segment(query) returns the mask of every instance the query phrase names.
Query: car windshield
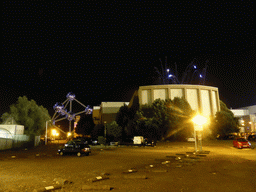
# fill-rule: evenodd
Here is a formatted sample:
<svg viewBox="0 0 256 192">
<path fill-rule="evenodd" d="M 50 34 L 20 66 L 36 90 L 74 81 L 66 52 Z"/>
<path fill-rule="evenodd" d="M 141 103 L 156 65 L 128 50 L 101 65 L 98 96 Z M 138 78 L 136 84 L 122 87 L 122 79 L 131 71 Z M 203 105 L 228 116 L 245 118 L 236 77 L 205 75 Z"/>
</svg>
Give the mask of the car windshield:
<svg viewBox="0 0 256 192">
<path fill-rule="evenodd" d="M 239 138 L 238 141 L 242 142 L 246 142 L 247 140 L 243 138 Z"/>
</svg>

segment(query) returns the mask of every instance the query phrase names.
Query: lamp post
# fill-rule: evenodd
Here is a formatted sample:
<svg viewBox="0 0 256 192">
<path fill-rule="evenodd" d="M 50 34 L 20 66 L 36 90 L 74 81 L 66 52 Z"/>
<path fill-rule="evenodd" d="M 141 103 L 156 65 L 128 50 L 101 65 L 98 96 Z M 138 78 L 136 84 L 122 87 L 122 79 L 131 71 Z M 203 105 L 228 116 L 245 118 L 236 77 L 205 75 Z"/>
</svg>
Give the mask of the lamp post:
<svg viewBox="0 0 256 192">
<path fill-rule="evenodd" d="M 59 131 L 58 133 L 56 129 L 54 129 L 52 130 L 52 134 L 54 137 L 54 141 L 57 139 L 55 138 L 59 136 Z"/>
<path fill-rule="evenodd" d="M 191 120 L 194 122 L 194 129 L 195 145 L 195 152 L 197 152 L 198 151 L 197 146 L 198 145 L 197 142 L 197 135 L 196 133 L 198 132 L 199 149 L 200 152 L 202 152 L 202 137 L 203 125 L 206 124 L 207 120 L 208 119 L 200 115 L 198 115 L 196 116 Z"/>
<path fill-rule="evenodd" d="M 47 134 L 48 122 L 52 121 L 51 120 L 47 120 L 49 121 L 46 121 L 46 126 L 45 139 L 45 145 L 47 145 Z"/>
<path fill-rule="evenodd" d="M 104 131 L 105 143 L 105 148 L 106 146 L 106 125 L 107 121 L 104 121 Z"/>
</svg>

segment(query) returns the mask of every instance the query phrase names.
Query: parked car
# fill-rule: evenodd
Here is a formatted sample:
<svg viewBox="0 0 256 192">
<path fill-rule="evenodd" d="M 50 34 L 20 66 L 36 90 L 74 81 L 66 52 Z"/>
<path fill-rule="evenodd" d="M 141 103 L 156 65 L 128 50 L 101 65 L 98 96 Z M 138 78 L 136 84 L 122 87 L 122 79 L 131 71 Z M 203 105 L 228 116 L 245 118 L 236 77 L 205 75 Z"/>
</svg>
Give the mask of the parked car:
<svg viewBox="0 0 256 192">
<path fill-rule="evenodd" d="M 195 142 L 195 138 L 194 137 L 190 137 L 186 139 L 188 140 L 186 141 L 191 142 Z"/>
<path fill-rule="evenodd" d="M 99 143 L 97 139 L 92 139 L 92 145 L 99 145 Z"/>
<path fill-rule="evenodd" d="M 84 144 L 88 144 L 88 145 L 92 144 L 92 142 L 90 138 L 82 137 L 79 137 L 71 139 L 75 142 Z"/>
<path fill-rule="evenodd" d="M 249 135 L 248 138 L 249 141 L 256 141 L 256 135 Z"/>
<path fill-rule="evenodd" d="M 233 134 L 221 135 L 218 134 L 216 138 L 216 139 L 221 140 L 231 140 L 235 139 L 236 135 Z"/>
<path fill-rule="evenodd" d="M 243 138 L 235 138 L 237 139 L 233 140 L 233 146 L 239 148 L 239 149 L 246 148 L 251 148 L 251 143 L 247 140 Z"/>
<path fill-rule="evenodd" d="M 152 146 L 152 147 L 156 146 L 156 140 L 152 139 L 147 139 L 147 137 L 144 141 L 144 145 L 147 146 Z"/>
<path fill-rule="evenodd" d="M 88 156 L 89 154 L 90 152 L 91 154 L 91 149 L 89 145 L 85 144 L 84 143 L 84 142 L 79 141 L 75 140 L 71 140 L 67 142 L 62 148 L 58 149 L 58 153 L 59 155 L 70 154 L 75 154 L 79 157 L 84 154 L 84 155 Z"/>
</svg>

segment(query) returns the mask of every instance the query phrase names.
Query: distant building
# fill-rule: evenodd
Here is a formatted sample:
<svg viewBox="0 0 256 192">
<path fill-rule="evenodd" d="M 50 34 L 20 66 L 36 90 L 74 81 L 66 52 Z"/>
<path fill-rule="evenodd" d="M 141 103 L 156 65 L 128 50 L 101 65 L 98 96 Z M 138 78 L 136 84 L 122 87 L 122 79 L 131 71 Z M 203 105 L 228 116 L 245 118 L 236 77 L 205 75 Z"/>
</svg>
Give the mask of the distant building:
<svg viewBox="0 0 256 192">
<path fill-rule="evenodd" d="M 93 106 L 93 114 L 92 112 L 93 121 L 95 125 L 100 124 L 100 106 Z"/>
<path fill-rule="evenodd" d="M 209 86 L 197 85 L 173 84 L 169 84 L 165 85 L 160 85 L 140 86 L 138 90 L 134 92 L 133 96 L 129 102 L 102 102 L 100 106 L 93 106 L 93 119 L 95 124 L 104 124 L 104 122 L 109 123 L 115 120 L 117 112 L 119 111 L 120 107 L 126 104 L 130 109 L 133 105 L 137 105 L 151 104 L 157 99 L 172 99 L 172 100 L 176 97 L 183 97 L 187 100 L 190 105 L 192 109 L 200 113 L 205 116 L 215 115 L 216 111 L 220 111 L 219 97 L 218 88 Z"/>
<path fill-rule="evenodd" d="M 183 97 L 187 100 L 190 105 L 192 109 L 205 116 L 215 115 L 216 111 L 220 111 L 220 107 L 219 96 L 218 88 L 214 87 L 201 85 L 181 84 L 167 84 L 165 85 L 156 85 L 144 86 L 140 86 L 138 92 L 139 104 L 142 105 L 147 104 L 151 104 L 157 99 L 163 99 L 161 100 L 169 99 L 173 100 L 176 97 Z"/>
<path fill-rule="evenodd" d="M 254 106 L 241 107 L 243 108 L 235 109 L 230 109 L 234 114 L 235 117 L 239 118 L 240 130 L 241 133 L 247 133 L 245 134 L 255 133 L 256 131 L 256 105 L 252 105 Z"/>
<path fill-rule="evenodd" d="M 116 116 L 120 108 L 121 107 L 125 105 L 129 106 L 129 102 L 102 102 L 100 106 L 94 106 L 93 109 L 93 118 L 94 124 L 99 124 L 110 123 L 116 119 Z"/>
<path fill-rule="evenodd" d="M 22 125 L 17 125 L 13 117 L 9 116 L 3 123 L 4 124 L 0 124 L 0 150 L 10 149 L 11 148 L 20 146 L 23 142 L 28 141 L 29 137 L 29 136 L 24 135 L 24 126 Z"/>
<path fill-rule="evenodd" d="M 0 124 L 0 138 L 12 138 L 16 135 L 24 135 L 24 126 L 22 125 L 17 125 L 17 124 L 14 119 L 14 118 L 10 116 L 10 117 L 7 118 L 3 123 L 4 124 Z"/>
</svg>

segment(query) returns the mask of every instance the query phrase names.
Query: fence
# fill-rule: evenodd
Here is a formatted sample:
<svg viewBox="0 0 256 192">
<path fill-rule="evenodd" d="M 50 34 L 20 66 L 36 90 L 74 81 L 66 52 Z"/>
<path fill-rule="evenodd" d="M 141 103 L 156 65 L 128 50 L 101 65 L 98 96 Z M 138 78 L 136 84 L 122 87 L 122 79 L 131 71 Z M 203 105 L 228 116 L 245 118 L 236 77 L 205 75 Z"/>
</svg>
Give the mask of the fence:
<svg viewBox="0 0 256 192">
<path fill-rule="evenodd" d="M 25 135 L 14 135 L 12 139 L 8 138 L 0 138 L 0 150 L 10 149 L 13 148 L 17 148 L 21 147 L 25 145 L 29 142 L 29 136 Z M 34 146 L 36 146 L 40 144 L 40 136 L 35 136 L 34 142 Z"/>
<path fill-rule="evenodd" d="M 12 148 L 12 144 L 13 140 L 12 139 L 4 138 L 0 138 L 0 150 L 3 150 Z"/>
<path fill-rule="evenodd" d="M 29 141 L 29 136 L 25 135 L 14 135 L 13 138 L 13 144 L 12 148 L 18 148 L 23 146 L 21 145 L 25 145 L 23 144 Z"/>
</svg>

